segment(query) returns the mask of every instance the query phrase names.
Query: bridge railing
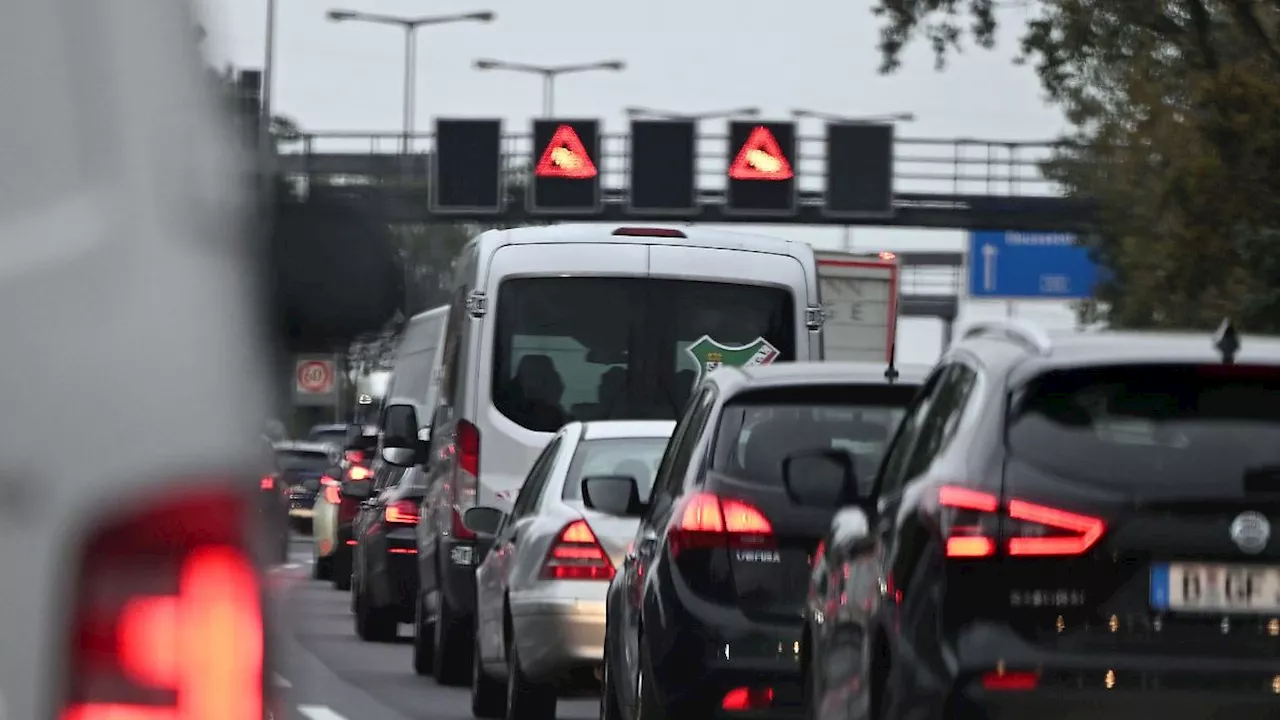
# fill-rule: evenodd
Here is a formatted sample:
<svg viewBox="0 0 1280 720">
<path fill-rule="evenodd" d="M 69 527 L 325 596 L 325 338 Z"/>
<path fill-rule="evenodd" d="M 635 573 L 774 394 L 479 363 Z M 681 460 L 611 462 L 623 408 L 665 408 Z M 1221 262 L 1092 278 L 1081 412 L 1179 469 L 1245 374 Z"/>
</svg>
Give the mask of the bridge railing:
<svg viewBox="0 0 1280 720">
<path fill-rule="evenodd" d="M 1057 141 L 1009 141 L 978 139 L 946 139 L 898 138 L 894 146 L 894 189 L 897 194 L 1010 196 L 1015 197 L 1054 197 L 1064 194 L 1058 184 L 1043 175 L 1042 163 L 1071 148 Z M 305 176 L 309 182 L 340 184 L 396 183 L 425 184 L 428 158 L 435 144 L 432 135 L 414 135 L 409 138 L 409 153 L 402 156 L 403 136 L 397 133 L 327 132 L 303 134 L 299 139 L 281 145 L 280 165 L 286 172 Z M 699 135 L 696 164 L 698 189 L 710 192 L 722 191 L 726 183 L 729 137 L 725 134 Z M 825 186 L 825 138 L 817 136 L 798 137 L 796 174 L 800 192 L 821 192 Z M 604 188 L 626 188 L 629 168 L 629 137 L 625 134 L 603 134 L 600 157 L 596 158 Z M 531 134 L 507 134 L 503 140 L 503 166 L 509 177 L 520 177 L 536 162 Z"/>
</svg>

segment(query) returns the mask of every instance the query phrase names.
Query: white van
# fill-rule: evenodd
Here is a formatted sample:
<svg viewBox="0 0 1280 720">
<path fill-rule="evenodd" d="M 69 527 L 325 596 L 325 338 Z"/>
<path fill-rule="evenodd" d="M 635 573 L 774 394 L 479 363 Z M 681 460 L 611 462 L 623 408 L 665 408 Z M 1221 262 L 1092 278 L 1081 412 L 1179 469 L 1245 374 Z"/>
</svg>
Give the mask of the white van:
<svg viewBox="0 0 1280 720">
<path fill-rule="evenodd" d="M 395 354 L 390 381 L 386 389 L 384 405 L 399 403 L 408 403 L 414 406 L 420 422 L 425 425 L 429 420 L 437 402 L 438 376 L 440 365 L 440 348 L 442 344 L 449 307 L 441 306 L 412 316 L 402 335 Z"/>
<path fill-rule="evenodd" d="M 612 419 L 677 419 L 695 384 L 715 367 L 820 359 L 822 319 L 814 254 L 808 244 L 709 229 L 552 225 L 485 232 L 465 245 L 457 261 L 444 348 L 440 397 L 433 414 L 428 493 L 419 529 L 420 603 L 418 633 L 432 632 L 432 638 L 415 646 L 434 650 L 436 676 L 443 684 L 466 684 L 470 671 L 471 619 L 474 606 L 473 565 L 485 551 L 461 523 L 461 512 L 475 504 L 509 508 L 536 457 L 556 431 L 567 422 Z"/>
</svg>

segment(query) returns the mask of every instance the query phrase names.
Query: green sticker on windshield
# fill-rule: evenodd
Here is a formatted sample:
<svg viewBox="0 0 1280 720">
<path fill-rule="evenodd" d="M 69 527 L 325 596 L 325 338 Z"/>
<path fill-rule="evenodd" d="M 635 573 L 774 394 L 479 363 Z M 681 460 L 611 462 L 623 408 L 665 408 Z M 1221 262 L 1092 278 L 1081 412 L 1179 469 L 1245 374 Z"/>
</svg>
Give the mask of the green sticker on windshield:
<svg viewBox="0 0 1280 720">
<path fill-rule="evenodd" d="M 760 337 L 748 344 L 736 346 L 719 343 L 706 335 L 684 349 L 698 366 L 698 374 L 694 382 L 695 387 L 711 372 L 723 366 L 742 367 L 768 365 L 776 360 L 780 352 L 764 338 Z"/>
</svg>

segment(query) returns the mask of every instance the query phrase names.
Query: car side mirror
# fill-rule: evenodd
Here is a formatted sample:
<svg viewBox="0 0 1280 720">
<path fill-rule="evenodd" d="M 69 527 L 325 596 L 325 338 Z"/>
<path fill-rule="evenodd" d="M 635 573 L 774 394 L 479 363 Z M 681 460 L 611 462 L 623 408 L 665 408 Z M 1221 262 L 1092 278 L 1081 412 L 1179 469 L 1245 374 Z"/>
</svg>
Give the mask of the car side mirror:
<svg viewBox="0 0 1280 720">
<path fill-rule="evenodd" d="M 611 475 L 607 476 L 592 476 L 584 478 L 581 483 L 581 492 L 584 504 L 587 508 L 619 517 L 638 517 L 644 514 L 647 505 L 640 500 L 638 482 L 633 476 Z"/>
<path fill-rule="evenodd" d="M 419 428 L 415 408 L 408 404 L 394 404 L 386 406 L 383 413 L 382 424 L 383 436 L 381 445 L 385 448 L 415 448 Z"/>
<path fill-rule="evenodd" d="M 399 467 L 412 467 L 417 464 L 418 455 L 418 451 L 416 447 L 384 447 L 381 452 L 381 456 L 384 462 Z"/>
<path fill-rule="evenodd" d="M 496 508 L 481 506 L 476 506 L 465 511 L 462 518 L 463 525 L 478 537 L 482 539 L 490 539 L 496 535 L 505 516 L 503 512 Z"/>
<path fill-rule="evenodd" d="M 786 456 L 782 464 L 784 487 L 792 502 L 799 505 L 843 507 L 859 501 L 858 482 L 853 458 L 842 449 L 820 448 L 795 452 Z"/>
<path fill-rule="evenodd" d="M 372 483 L 368 480 L 362 481 L 347 481 L 342 483 L 340 489 L 343 496 L 358 500 L 365 500 L 372 496 Z"/>
</svg>

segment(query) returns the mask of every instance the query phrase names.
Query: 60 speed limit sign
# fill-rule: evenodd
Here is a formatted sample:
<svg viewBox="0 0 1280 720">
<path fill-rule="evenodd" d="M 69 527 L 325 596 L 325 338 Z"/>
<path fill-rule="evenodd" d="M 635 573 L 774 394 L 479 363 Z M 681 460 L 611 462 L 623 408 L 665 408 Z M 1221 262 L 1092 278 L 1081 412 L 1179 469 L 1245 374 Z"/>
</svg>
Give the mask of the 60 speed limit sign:
<svg viewBox="0 0 1280 720">
<path fill-rule="evenodd" d="M 298 394 L 325 395 L 332 393 L 334 389 L 335 373 L 334 361 L 315 359 L 298 360 L 296 368 L 296 387 Z"/>
</svg>

